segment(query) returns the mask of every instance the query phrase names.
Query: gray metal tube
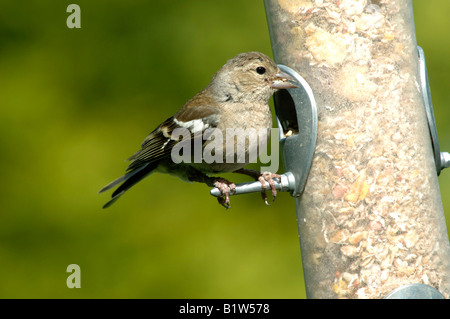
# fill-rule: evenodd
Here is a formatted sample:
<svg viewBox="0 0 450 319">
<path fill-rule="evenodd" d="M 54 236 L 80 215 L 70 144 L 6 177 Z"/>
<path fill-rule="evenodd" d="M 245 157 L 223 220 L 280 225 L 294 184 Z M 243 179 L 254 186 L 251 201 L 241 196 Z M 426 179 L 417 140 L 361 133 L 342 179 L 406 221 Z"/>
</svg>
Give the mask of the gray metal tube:
<svg viewBox="0 0 450 319">
<path fill-rule="evenodd" d="M 303 195 L 295 199 L 307 296 L 311 298 L 383 298 L 396 289 L 419 283 L 434 287 L 448 299 L 450 291 L 450 250 L 422 93 L 419 85 L 418 62 L 411 0 L 342 0 L 338 1 L 316 0 L 265 0 L 266 11 L 275 61 L 295 69 L 310 84 L 316 99 L 319 115 L 317 144 L 312 165 Z"/>
</svg>

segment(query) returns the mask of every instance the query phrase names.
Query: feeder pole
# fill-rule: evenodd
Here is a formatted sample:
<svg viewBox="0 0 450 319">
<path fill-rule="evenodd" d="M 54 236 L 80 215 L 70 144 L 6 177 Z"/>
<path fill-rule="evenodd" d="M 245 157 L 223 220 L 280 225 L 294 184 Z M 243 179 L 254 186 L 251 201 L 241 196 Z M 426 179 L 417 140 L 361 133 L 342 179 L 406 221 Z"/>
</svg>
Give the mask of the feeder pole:
<svg viewBox="0 0 450 319">
<path fill-rule="evenodd" d="M 424 99 L 423 78 L 420 74 L 419 57 L 414 30 L 411 0 L 264 0 L 275 61 L 294 70 L 306 80 L 313 92 L 318 114 L 317 137 L 312 163 L 302 195 L 294 193 L 307 295 L 310 298 L 448 298 L 450 291 L 450 249 L 436 171 L 436 165 Z M 290 130 L 285 142 L 301 133 L 305 123 L 299 118 L 297 131 Z M 281 106 L 279 101 L 276 106 L 278 115 Z"/>
</svg>

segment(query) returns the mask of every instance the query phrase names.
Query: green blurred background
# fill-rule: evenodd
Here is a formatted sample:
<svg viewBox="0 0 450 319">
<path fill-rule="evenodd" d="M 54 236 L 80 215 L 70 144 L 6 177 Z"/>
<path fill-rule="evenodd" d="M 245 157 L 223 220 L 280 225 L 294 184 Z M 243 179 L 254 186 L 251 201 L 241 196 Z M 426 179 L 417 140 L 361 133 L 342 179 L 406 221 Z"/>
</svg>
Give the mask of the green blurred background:
<svg viewBox="0 0 450 319">
<path fill-rule="evenodd" d="M 208 83 L 212 75 L 228 59 L 241 52 L 256 50 L 272 55 L 263 2 L 234 0 L 220 1 L 201 0 L 195 1 L 73 1 L 81 7 L 81 29 L 67 29 L 66 24 L 68 1 L 24 1 L 0 0 L 0 164 L 2 168 L 0 184 L 0 298 L 304 298 L 305 294 L 294 206 L 289 194 L 281 194 L 270 208 L 261 203 L 260 194 L 232 197 L 232 210 L 226 210 L 219 206 L 205 185 L 185 183 L 173 177 L 157 174 L 139 184 L 108 210 L 100 209 L 110 194 L 96 194 L 100 188 L 121 174 L 126 166 L 125 159 L 136 151 L 143 138 L 159 123 L 177 110 L 189 98 Z M 442 150 L 450 151 L 449 77 L 450 73 L 450 18 L 450 1 L 444 0 L 414 1 L 415 24 L 418 42 L 425 50 L 437 123 Z M 74 263 L 81 267 L 81 289 L 68 289 L 66 267 Z M 450 199 L 444 195 L 450 191 L 450 172 L 443 171 L 439 180 L 445 209 L 450 222 Z M 247 179 L 239 177 L 234 181 L 241 182 Z"/>
</svg>

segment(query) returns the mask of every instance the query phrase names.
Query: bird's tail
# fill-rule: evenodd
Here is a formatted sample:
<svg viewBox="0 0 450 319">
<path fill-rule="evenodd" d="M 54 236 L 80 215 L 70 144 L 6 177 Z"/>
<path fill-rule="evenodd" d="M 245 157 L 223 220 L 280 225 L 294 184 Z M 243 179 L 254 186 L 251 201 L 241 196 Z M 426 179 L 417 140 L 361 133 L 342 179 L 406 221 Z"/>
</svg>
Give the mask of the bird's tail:
<svg viewBox="0 0 450 319">
<path fill-rule="evenodd" d="M 133 170 L 118 178 L 107 185 L 100 190 L 99 193 L 104 192 L 112 188 L 121 183 L 123 183 L 112 193 L 112 197 L 102 208 L 106 208 L 110 206 L 121 196 L 130 188 L 140 181 L 144 178 L 151 174 L 154 169 L 158 166 L 158 162 L 152 162 L 154 163 L 149 163 Z"/>
</svg>

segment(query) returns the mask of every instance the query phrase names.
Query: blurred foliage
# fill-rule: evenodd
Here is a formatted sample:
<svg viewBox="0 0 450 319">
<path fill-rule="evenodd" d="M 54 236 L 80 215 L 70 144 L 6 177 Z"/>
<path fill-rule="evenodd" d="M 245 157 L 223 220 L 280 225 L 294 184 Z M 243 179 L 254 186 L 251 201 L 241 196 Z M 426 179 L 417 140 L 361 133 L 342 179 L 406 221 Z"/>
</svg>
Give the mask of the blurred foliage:
<svg viewBox="0 0 450 319">
<path fill-rule="evenodd" d="M 2 170 L 0 185 L 1 218 L 0 235 L 0 298 L 305 298 L 294 203 L 288 194 L 280 194 L 274 204 L 268 208 L 261 202 L 259 194 L 233 197 L 231 211 L 220 207 L 204 185 L 185 183 L 173 177 L 157 174 L 139 184 L 107 211 L 100 208 L 110 195 L 98 195 L 97 190 L 122 173 L 126 166 L 125 159 L 136 151 L 143 138 L 159 123 L 173 113 L 189 98 L 208 83 L 214 72 L 228 59 L 241 52 L 257 50 L 271 55 L 270 40 L 262 1 L 142 1 L 75 1 L 81 8 L 81 29 L 67 29 L 66 24 L 68 1 L 25 1 L 1 0 L 0 6 L 0 163 Z M 450 101 L 448 85 L 450 43 L 448 39 L 450 2 L 444 0 L 414 1 L 417 41 L 425 50 L 442 150 L 450 150 L 450 110 L 444 106 Z M 68 289 L 66 267 L 73 262 L 81 266 L 81 289 Z M 449 172 L 444 171 L 440 177 L 441 193 L 446 195 L 450 188 Z M 450 200 L 443 195 L 444 208 L 450 215 Z"/>
</svg>

